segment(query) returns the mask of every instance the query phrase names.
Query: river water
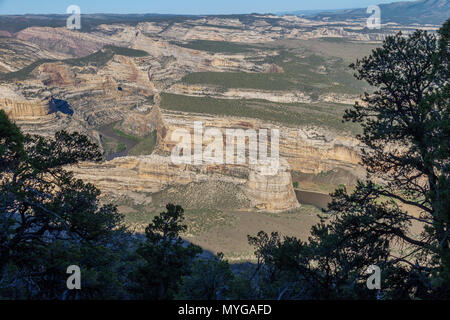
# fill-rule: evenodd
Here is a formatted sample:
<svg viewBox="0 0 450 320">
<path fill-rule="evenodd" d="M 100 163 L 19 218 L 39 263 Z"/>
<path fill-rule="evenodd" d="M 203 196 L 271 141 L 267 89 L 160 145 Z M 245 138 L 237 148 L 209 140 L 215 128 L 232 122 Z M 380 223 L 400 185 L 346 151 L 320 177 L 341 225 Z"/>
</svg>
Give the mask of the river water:
<svg viewBox="0 0 450 320">
<path fill-rule="evenodd" d="M 106 136 L 110 138 L 112 138 L 122 143 L 126 146 L 126 149 L 120 152 L 113 153 L 107 156 L 105 160 L 109 161 L 115 158 L 127 156 L 130 149 L 131 150 L 138 142 L 136 141 L 116 134 L 116 133 L 113 128 L 115 124 L 109 124 L 98 129 L 101 135 Z"/>
<path fill-rule="evenodd" d="M 297 198 L 300 204 L 304 204 L 311 205 L 315 206 L 320 209 L 326 209 L 329 202 L 331 202 L 331 197 L 327 194 L 315 192 L 305 191 L 299 190 L 295 190 Z"/>
</svg>

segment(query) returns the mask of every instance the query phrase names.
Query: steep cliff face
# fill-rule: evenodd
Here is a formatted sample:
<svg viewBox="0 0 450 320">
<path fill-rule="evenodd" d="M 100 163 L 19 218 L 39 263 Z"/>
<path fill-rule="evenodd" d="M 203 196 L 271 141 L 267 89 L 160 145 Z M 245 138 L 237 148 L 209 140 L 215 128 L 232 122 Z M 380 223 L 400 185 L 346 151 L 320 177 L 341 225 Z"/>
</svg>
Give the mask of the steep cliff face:
<svg viewBox="0 0 450 320">
<path fill-rule="evenodd" d="M 85 163 L 70 168 L 79 178 L 93 183 L 106 193 L 117 195 L 128 195 L 132 198 L 136 198 L 136 194 L 153 194 L 174 186 L 186 186 L 193 183 L 208 185 L 214 185 L 218 183 L 222 185 L 222 191 L 231 194 L 237 194 L 247 200 L 236 199 L 236 205 L 248 205 L 244 209 L 255 208 L 265 211 L 275 212 L 292 210 L 299 206 L 293 187 L 289 163 L 281 158 L 278 171 L 268 174 L 261 165 L 251 165 L 247 163 L 242 165 L 234 164 L 175 164 L 170 156 L 172 148 L 177 142 L 172 140 L 172 132 L 177 129 L 188 128 L 194 122 L 172 115 L 163 114 L 158 106 L 154 106 L 146 119 L 148 126 L 158 131 L 158 145 L 156 153 L 147 156 L 118 158 L 101 164 Z M 217 189 L 205 188 L 210 194 L 201 195 L 207 198 L 222 197 L 216 194 Z M 246 127 L 251 126 L 251 123 L 240 120 L 239 125 Z M 201 120 L 210 125 L 216 120 L 202 118 Z M 225 122 L 230 127 L 236 127 L 238 123 Z"/>
<path fill-rule="evenodd" d="M 120 196 L 140 193 L 147 194 L 156 193 L 169 187 L 178 185 L 185 186 L 191 183 L 204 184 L 220 182 L 229 186 L 231 192 L 235 192 L 236 187 L 247 199 L 251 206 L 261 210 L 273 212 L 291 210 L 299 207 L 293 188 L 288 166 L 283 166 L 276 175 L 270 176 L 261 175 L 258 168 L 238 165 L 206 165 L 196 166 L 184 164 L 178 166 L 172 162 L 171 158 L 154 154 L 150 156 L 118 158 L 102 164 L 84 163 L 68 168 L 78 177 L 94 184 L 107 193 Z M 215 197 L 222 197 L 216 194 L 216 190 L 212 189 L 208 191 Z"/>
<path fill-rule="evenodd" d="M 193 183 L 208 186 L 222 184 L 221 193 L 236 192 L 245 197 L 246 201 L 236 200 L 243 209 L 255 208 L 259 210 L 273 212 L 293 210 L 299 206 L 293 187 L 291 170 L 306 173 L 317 173 L 336 169 L 347 170 L 355 174 L 363 174 L 363 169 L 359 167 L 358 142 L 348 137 L 340 137 L 319 128 L 286 128 L 252 119 L 225 118 L 165 112 L 154 106 L 147 119 L 148 125 L 158 131 L 158 147 L 152 155 L 135 157 L 118 158 L 102 164 L 85 163 L 71 168 L 77 177 L 93 183 L 105 192 L 117 195 L 127 195 L 131 198 L 143 198 L 135 194 L 154 194 L 176 186 L 186 186 Z M 202 122 L 204 130 L 214 128 L 225 134 L 227 129 L 259 130 L 264 129 L 278 129 L 280 133 L 280 160 L 278 170 L 272 174 L 267 174 L 262 165 L 246 163 L 241 165 L 235 164 L 175 164 L 170 156 L 172 150 L 179 141 L 172 140 L 175 130 L 184 129 L 193 136 L 193 126 L 196 121 Z M 208 199 L 224 195 L 217 195 L 217 189 L 205 186 L 203 196 Z M 245 154 L 258 148 L 254 145 L 246 145 Z M 203 148 L 208 145 L 208 141 L 203 141 Z M 228 147 L 224 137 L 224 150 Z M 272 140 L 268 140 L 268 148 L 270 148 Z"/>
<path fill-rule="evenodd" d="M 45 117 L 55 111 L 51 106 L 51 105 L 48 101 L 34 100 L 14 100 L 6 98 L 0 98 L 0 109 L 3 109 L 9 117 L 13 120 L 25 120 L 29 119 L 31 120 L 36 118 Z"/>
<path fill-rule="evenodd" d="M 347 135 L 341 135 L 326 129 L 312 126 L 308 127 L 293 127 L 281 126 L 270 123 L 265 123 L 259 120 L 247 118 L 222 117 L 218 117 L 193 114 L 169 112 L 163 109 L 164 129 L 164 137 L 158 146 L 158 150 L 168 153 L 173 149 L 176 144 L 172 139 L 173 132 L 178 129 L 182 128 L 193 134 L 193 126 L 195 121 L 202 122 L 204 131 L 208 128 L 217 128 L 225 137 L 226 129 L 252 129 L 258 132 L 262 129 L 270 130 L 275 129 L 279 130 L 279 147 L 280 157 L 286 160 L 291 170 L 306 173 L 316 174 L 335 169 L 343 169 L 352 172 L 355 176 L 364 176 L 363 169 L 359 166 L 360 159 L 359 155 L 360 143 L 358 140 Z"/>
<path fill-rule="evenodd" d="M 360 152 L 360 142 L 356 139 L 349 136 L 342 136 L 322 128 L 316 127 L 305 127 L 301 128 L 288 128 L 281 130 L 280 139 L 280 155 L 284 157 L 288 161 L 291 166 L 292 170 L 307 173 L 317 174 L 335 169 L 343 169 L 353 172 L 354 175 L 362 177 L 364 174 L 362 169 L 359 165 L 360 161 L 359 150 Z"/>
<path fill-rule="evenodd" d="M 291 128 L 281 127 L 251 119 L 207 117 L 189 114 L 161 113 L 158 107 L 154 107 L 148 120 L 149 125 L 158 131 L 158 144 L 156 153 L 147 156 L 120 158 L 101 164 L 83 164 L 72 169 L 79 178 L 92 182 L 104 191 L 118 195 L 140 193 L 156 193 L 175 185 L 186 185 L 192 183 L 210 183 L 214 181 L 229 183 L 245 195 L 251 207 L 270 212 L 293 210 L 299 205 L 293 189 L 291 170 L 300 172 L 317 174 L 328 170 L 341 169 L 350 171 L 354 174 L 363 174 L 362 168 L 358 165 L 359 159 L 358 151 L 359 145 L 357 141 L 348 137 L 337 137 L 326 131 L 318 128 Z M 202 122 L 204 130 L 214 128 L 225 134 L 227 128 L 248 130 L 275 129 L 280 130 L 280 166 L 276 174 L 268 175 L 262 174 L 261 167 L 247 163 L 243 165 L 230 164 L 218 165 L 174 164 L 170 156 L 172 150 L 178 142 L 171 139 L 175 130 L 184 129 L 193 134 L 193 125 L 196 120 Z M 256 146 L 246 145 L 246 154 Z M 270 149 L 271 139 L 267 145 Z M 203 147 L 209 144 L 204 141 Z M 217 190 L 210 190 L 213 194 Z"/>
<path fill-rule="evenodd" d="M 260 210 L 272 212 L 292 210 L 300 206 L 293 188 L 293 184 L 289 166 L 285 160 L 281 159 L 280 167 L 276 175 L 262 175 L 257 167 L 250 166 L 248 180 L 245 186 L 244 193 L 247 195 L 253 206 Z"/>
</svg>

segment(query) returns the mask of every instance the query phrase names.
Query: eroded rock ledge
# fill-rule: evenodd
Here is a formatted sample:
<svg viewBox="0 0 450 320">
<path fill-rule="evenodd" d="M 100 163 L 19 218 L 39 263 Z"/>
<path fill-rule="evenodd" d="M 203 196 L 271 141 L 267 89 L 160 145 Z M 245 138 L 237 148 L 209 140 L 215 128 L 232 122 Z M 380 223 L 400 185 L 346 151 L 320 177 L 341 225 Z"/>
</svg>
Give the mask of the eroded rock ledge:
<svg viewBox="0 0 450 320">
<path fill-rule="evenodd" d="M 9 117 L 14 120 L 22 120 L 33 119 L 46 116 L 50 114 L 54 111 L 48 101 L 37 100 L 16 100 L 5 98 L 0 98 L 0 109 L 4 110 Z"/>
<path fill-rule="evenodd" d="M 174 185 L 186 185 L 193 183 L 224 182 L 234 188 L 238 188 L 247 199 L 250 207 L 265 211 L 276 212 L 292 210 L 300 206 L 292 186 L 292 180 L 288 163 L 283 160 L 276 176 L 260 175 L 258 168 L 238 165 L 203 165 L 197 166 L 184 164 L 180 165 L 173 164 L 170 157 L 154 154 L 149 156 L 131 157 L 118 158 L 108 162 L 100 163 L 82 163 L 69 168 L 80 179 L 93 183 L 105 193 L 122 196 L 136 193 L 149 194 L 156 193 Z M 217 193 L 215 197 L 221 197 Z M 212 194 L 217 191 L 211 190 Z"/>
</svg>

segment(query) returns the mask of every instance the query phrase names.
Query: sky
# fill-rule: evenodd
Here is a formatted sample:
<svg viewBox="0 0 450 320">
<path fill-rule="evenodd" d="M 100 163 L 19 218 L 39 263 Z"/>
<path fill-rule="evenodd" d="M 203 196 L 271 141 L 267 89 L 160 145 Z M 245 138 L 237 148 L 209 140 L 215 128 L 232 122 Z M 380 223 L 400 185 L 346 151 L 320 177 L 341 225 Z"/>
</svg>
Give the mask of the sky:
<svg viewBox="0 0 450 320">
<path fill-rule="evenodd" d="M 216 0 L 68 0 L 0 0 L 0 14 L 24 14 L 28 13 L 39 14 L 46 14 L 50 13 L 65 14 L 69 5 L 78 5 L 83 13 L 149 13 L 172 14 L 208 14 L 273 13 L 288 11 L 302 10 L 360 8 L 367 7 L 375 4 L 397 2 L 394 0 L 222 0 L 224 1 Z"/>
</svg>

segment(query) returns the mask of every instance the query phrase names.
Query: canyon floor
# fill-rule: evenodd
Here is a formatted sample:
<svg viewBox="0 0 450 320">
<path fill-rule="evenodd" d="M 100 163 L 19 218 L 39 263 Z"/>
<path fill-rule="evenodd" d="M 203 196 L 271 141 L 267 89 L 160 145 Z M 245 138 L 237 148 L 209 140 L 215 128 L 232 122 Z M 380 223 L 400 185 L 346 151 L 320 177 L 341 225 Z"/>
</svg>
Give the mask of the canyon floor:
<svg viewBox="0 0 450 320">
<path fill-rule="evenodd" d="M 198 245 L 213 254 L 220 252 L 232 263 L 241 263 L 254 260 L 254 248 L 248 245 L 247 235 L 256 235 L 260 230 L 268 233 L 277 232 L 286 236 L 294 236 L 306 241 L 310 233 L 311 226 L 319 222 L 318 215 L 322 214 L 320 210 L 314 206 L 304 204 L 302 207 L 287 213 L 256 212 L 255 210 L 238 210 L 240 211 L 213 209 L 186 209 L 185 214 L 185 222 L 188 227 L 187 232 L 182 235 L 185 240 Z M 136 207 L 119 201 L 119 210 L 125 214 L 127 224 L 138 233 L 142 232 L 152 218 L 161 212 L 162 207 L 158 210 L 154 208 L 147 209 L 144 205 Z"/>
</svg>

